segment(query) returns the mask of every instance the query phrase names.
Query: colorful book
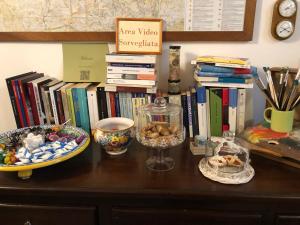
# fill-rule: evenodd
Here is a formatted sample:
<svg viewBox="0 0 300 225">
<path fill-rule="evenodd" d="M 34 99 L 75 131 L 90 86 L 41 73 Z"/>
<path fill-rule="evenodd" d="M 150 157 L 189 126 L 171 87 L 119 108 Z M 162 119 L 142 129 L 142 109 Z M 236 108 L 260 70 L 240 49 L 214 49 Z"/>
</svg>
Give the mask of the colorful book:
<svg viewBox="0 0 300 225">
<path fill-rule="evenodd" d="M 80 118 L 80 127 L 86 131 L 86 132 L 90 133 L 90 122 L 88 106 L 87 93 L 87 88 L 92 84 L 90 83 L 85 83 L 76 87 L 77 91 L 78 102 Z"/>
<path fill-rule="evenodd" d="M 157 86 L 141 85 L 132 85 L 124 84 L 120 85 L 116 84 L 106 84 L 105 87 L 105 91 L 112 92 L 123 92 L 140 93 L 145 93 L 156 94 L 157 90 Z"/>
<path fill-rule="evenodd" d="M 78 88 L 81 84 L 82 83 L 78 83 L 78 84 L 73 87 L 72 86 L 71 92 L 72 90 L 73 108 L 74 106 L 75 121 L 76 127 L 81 127 L 80 109 L 79 103 L 79 99 Z"/>
<path fill-rule="evenodd" d="M 246 101 L 246 90 L 244 89 L 238 89 L 237 109 L 237 124 L 236 126 L 237 134 L 241 133 L 244 129 L 245 125 Z"/>
<path fill-rule="evenodd" d="M 222 136 L 222 89 L 220 88 L 211 88 L 210 91 L 210 126 L 211 136 Z"/>
<path fill-rule="evenodd" d="M 154 68 L 155 66 L 155 64 L 151 64 L 139 63 L 109 63 L 110 66 L 119 67 L 127 67 L 142 68 Z"/>
<path fill-rule="evenodd" d="M 233 57 L 221 56 L 198 56 L 196 60 L 197 62 L 210 63 L 223 63 L 234 64 L 245 65 L 249 64 L 249 60 L 246 58 Z"/>
<path fill-rule="evenodd" d="M 222 93 L 222 131 L 228 131 L 229 129 L 229 120 L 228 122 L 229 116 L 229 89 L 227 88 L 223 88 Z"/>
<path fill-rule="evenodd" d="M 224 67 L 220 67 L 208 64 L 202 63 L 198 64 L 197 63 L 196 70 L 198 71 L 205 72 L 222 73 L 242 74 L 251 74 L 254 72 L 256 72 L 256 68 L 255 67 L 251 67 L 251 69 L 245 68 L 238 68 Z"/>
<path fill-rule="evenodd" d="M 150 80 L 155 81 L 157 77 L 155 74 L 150 75 L 146 74 L 129 74 L 115 73 L 111 74 L 113 73 L 107 73 L 107 79 L 118 79 L 135 80 Z"/>
<path fill-rule="evenodd" d="M 58 116 L 59 124 L 62 124 L 66 122 L 64 111 L 64 109 L 63 105 L 61 92 L 60 88 L 54 91 L 55 100 L 56 98 L 57 112 Z"/>
<path fill-rule="evenodd" d="M 66 84 L 64 82 L 60 82 L 62 83 L 59 83 L 49 88 L 49 91 L 51 103 L 50 103 L 52 106 L 52 110 L 51 115 L 52 115 L 54 120 L 54 124 L 59 125 L 60 123 L 58 113 L 57 96 L 56 94 L 55 96 L 55 91 L 64 85 Z"/>
<path fill-rule="evenodd" d="M 13 111 L 16 124 L 17 128 L 19 128 L 23 127 L 21 123 L 20 116 L 20 112 L 18 111 L 17 102 L 16 96 L 15 96 L 12 84 L 12 80 L 13 80 L 30 75 L 36 72 L 26 72 L 28 73 L 21 74 L 11 77 L 5 79 L 11 103 Z"/>
<path fill-rule="evenodd" d="M 238 83 L 228 83 L 212 82 L 201 82 L 202 87 L 203 86 L 212 87 L 220 87 L 237 88 L 245 88 L 250 89 L 248 88 L 253 88 L 253 83 L 244 84 Z"/>
<path fill-rule="evenodd" d="M 99 114 L 99 118 L 100 120 L 108 117 L 107 104 L 105 89 L 105 84 L 103 83 L 99 83 L 97 86 L 97 96 L 98 102 Z"/>
<path fill-rule="evenodd" d="M 223 77 L 205 76 L 199 76 L 196 74 L 194 74 L 194 79 L 198 82 L 212 82 L 229 83 L 235 83 L 246 84 L 253 83 L 253 79 L 251 74 L 244 74 L 240 76 L 234 75 L 235 76 Z"/>
<path fill-rule="evenodd" d="M 74 105 L 73 97 L 72 92 L 72 88 L 77 85 L 75 84 L 67 88 L 66 89 L 66 93 L 68 105 L 69 113 L 69 117 L 71 120 L 71 124 L 74 126 L 76 126 L 76 121 Z"/>
<path fill-rule="evenodd" d="M 42 77 L 31 82 L 33 87 L 35 98 L 35 104 L 37 109 L 38 119 L 38 125 L 43 125 L 46 123 L 46 119 L 44 106 L 42 100 L 41 86 L 51 82 L 52 81 L 56 79 L 52 78 L 51 78 L 47 76 L 43 77 Z"/>
<path fill-rule="evenodd" d="M 235 88 L 230 88 L 229 91 L 229 113 L 228 117 L 229 125 L 229 131 L 235 134 L 236 133 L 236 129 L 237 111 L 237 102 L 238 90 Z"/>
<path fill-rule="evenodd" d="M 210 126 L 207 122 L 207 108 L 206 95 L 206 91 L 205 87 L 198 87 L 197 90 L 197 101 L 198 121 L 198 125 L 199 135 L 204 138 L 206 139 L 208 135 L 207 134 L 208 125 L 209 126 Z"/>
<path fill-rule="evenodd" d="M 210 93 L 209 89 L 206 89 L 206 108 L 207 124 L 207 137 L 210 138 L 211 136 L 210 121 Z"/>
<path fill-rule="evenodd" d="M 155 55 L 146 55 L 120 54 L 113 53 L 109 54 L 106 54 L 106 62 L 113 63 L 133 63 L 138 64 L 136 63 L 147 64 L 156 64 L 157 60 L 157 56 Z"/>
<path fill-rule="evenodd" d="M 152 86 L 150 85 L 154 86 L 156 83 L 156 81 L 152 80 L 140 80 L 124 79 L 108 79 L 105 81 L 109 84 L 119 84 L 123 85 L 121 84 L 136 85 L 147 85 Z"/>
<path fill-rule="evenodd" d="M 88 107 L 90 122 L 90 127 L 92 131 L 96 128 L 96 124 L 99 120 L 98 108 L 97 93 L 97 87 L 95 86 L 90 86 L 87 90 Z"/>
<path fill-rule="evenodd" d="M 199 134 L 199 128 L 198 117 L 198 113 L 197 96 L 196 90 L 193 86 L 190 90 L 191 94 L 191 100 L 192 112 L 192 116 L 193 132 L 194 136 Z"/>
<path fill-rule="evenodd" d="M 68 102 L 67 89 L 74 85 L 74 83 L 69 83 L 65 85 L 60 88 L 61 93 L 61 97 L 62 101 L 63 109 L 65 121 L 67 121 L 71 119 L 70 114 L 70 108 L 69 108 L 70 106 Z M 72 124 L 72 119 L 71 122 Z"/>
<path fill-rule="evenodd" d="M 187 102 L 188 116 L 188 121 L 189 133 L 189 137 L 192 138 L 194 137 L 193 130 L 192 112 L 191 99 L 191 95 L 190 91 L 187 91 L 186 94 L 187 98 Z"/>
<path fill-rule="evenodd" d="M 113 73 L 130 74 L 141 74 L 154 75 L 155 73 L 155 69 L 153 68 L 147 68 L 139 67 L 141 68 L 135 67 L 121 67 L 111 66 L 107 66 L 107 73 Z"/>
</svg>

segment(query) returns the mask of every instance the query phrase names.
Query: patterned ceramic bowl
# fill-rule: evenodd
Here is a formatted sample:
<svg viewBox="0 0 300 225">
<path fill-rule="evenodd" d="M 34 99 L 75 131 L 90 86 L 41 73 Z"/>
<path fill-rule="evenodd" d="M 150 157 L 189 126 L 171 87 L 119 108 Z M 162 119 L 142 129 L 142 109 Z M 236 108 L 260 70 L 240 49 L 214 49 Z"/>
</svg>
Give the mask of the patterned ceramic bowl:
<svg viewBox="0 0 300 225">
<path fill-rule="evenodd" d="M 129 145 L 132 141 L 134 137 L 134 121 L 130 119 L 121 117 L 113 117 L 109 118 L 103 119 L 97 122 L 95 131 L 94 136 L 95 141 L 101 145 L 106 151 L 109 155 L 118 155 L 126 152 Z"/>
</svg>

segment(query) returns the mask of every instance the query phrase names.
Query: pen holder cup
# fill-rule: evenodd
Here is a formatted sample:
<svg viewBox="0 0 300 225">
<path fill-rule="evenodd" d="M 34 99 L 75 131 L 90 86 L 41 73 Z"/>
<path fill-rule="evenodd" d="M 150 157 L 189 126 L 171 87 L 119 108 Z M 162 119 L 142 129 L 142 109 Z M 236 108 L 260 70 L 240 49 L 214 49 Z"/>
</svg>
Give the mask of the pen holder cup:
<svg viewBox="0 0 300 225">
<path fill-rule="evenodd" d="M 271 107 L 267 108 L 266 108 L 264 112 L 264 118 L 270 125 L 271 130 L 278 132 L 285 133 L 291 132 L 293 128 L 294 116 L 294 110 L 290 111 L 280 111 L 275 109 Z M 270 111 L 270 116 L 268 116 Z"/>
</svg>

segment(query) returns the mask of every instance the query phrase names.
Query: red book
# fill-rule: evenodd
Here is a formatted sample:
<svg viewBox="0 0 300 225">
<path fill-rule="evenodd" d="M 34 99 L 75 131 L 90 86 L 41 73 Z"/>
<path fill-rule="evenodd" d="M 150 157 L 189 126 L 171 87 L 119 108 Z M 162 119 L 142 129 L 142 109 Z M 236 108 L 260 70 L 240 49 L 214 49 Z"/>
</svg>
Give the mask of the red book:
<svg viewBox="0 0 300 225">
<path fill-rule="evenodd" d="M 229 129 L 229 89 L 227 88 L 223 88 L 222 91 L 222 131 L 228 131 Z"/>
<path fill-rule="evenodd" d="M 62 99 L 61 92 L 61 90 L 60 89 L 55 91 L 57 106 L 57 111 L 58 115 L 59 123 L 62 124 L 65 122 L 65 118 Z"/>
<path fill-rule="evenodd" d="M 245 68 L 235 68 L 234 70 L 234 74 L 251 74 L 252 73 L 251 69 Z"/>
<path fill-rule="evenodd" d="M 115 99 L 114 92 L 109 92 L 110 103 L 111 111 L 111 117 L 116 117 L 115 103 Z"/>
<path fill-rule="evenodd" d="M 124 92 L 139 93 L 146 93 L 147 91 L 147 89 L 146 88 L 134 87 L 118 86 L 116 88 L 116 92 Z"/>
<path fill-rule="evenodd" d="M 15 97 L 17 109 L 20 122 L 21 126 L 21 128 L 25 127 L 25 125 L 22 115 L 22 111 L 20 105 L 20 100 L 22 99 L 18 98 L 22 96 L 19 96 L 17 90 L 16 83 L 13 79 L 12 84 L 13 92 Z"/>
<path fill-rule="evenodd" d="M 34 92 L 33 84 L 30 82 L 28 83 L 27 84 L 27 89 L 30 102 L 30 104 L 32 112 L 34 123 L 34 125 L 40 125 L 39 117 L 38 112 L 36 101 L 36 100 Z"/>
</svg>

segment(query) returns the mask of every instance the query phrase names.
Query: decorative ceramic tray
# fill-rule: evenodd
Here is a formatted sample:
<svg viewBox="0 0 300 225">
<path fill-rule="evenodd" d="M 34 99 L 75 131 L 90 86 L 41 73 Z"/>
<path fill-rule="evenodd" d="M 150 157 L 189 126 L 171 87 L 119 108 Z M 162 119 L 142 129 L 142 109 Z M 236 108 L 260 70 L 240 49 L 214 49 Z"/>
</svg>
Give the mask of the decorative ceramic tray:
<svg viewBox="0 0 300 225">
<path fill-rule="evenodd" d="M 77 155 L 86 149 L 90 141 L 89 134 L 80 128 L 69 126 L 42 125 L 44 126 L 35 126 L 13 130 L 0 134 L 0 171 L 17 171 L 20 178 L 27 179 L 31 177 L 33 169 L 49 166 L 69 159 Z"/>
</svg>

